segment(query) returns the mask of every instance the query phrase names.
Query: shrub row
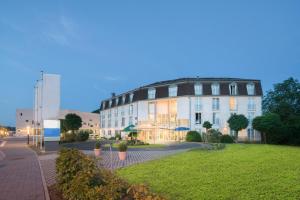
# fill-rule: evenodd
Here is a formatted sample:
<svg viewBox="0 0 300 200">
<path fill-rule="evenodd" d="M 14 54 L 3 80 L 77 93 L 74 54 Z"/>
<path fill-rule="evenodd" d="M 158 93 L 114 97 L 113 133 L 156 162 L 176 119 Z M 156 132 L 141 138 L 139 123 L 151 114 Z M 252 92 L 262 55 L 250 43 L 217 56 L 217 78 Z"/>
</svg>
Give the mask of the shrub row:
<svg viewBox="0 0 300 200">
<path fill-rule="evenodd" d="M 62 192 L 63 197 L 68 200 L 92 200 L 96 199 L 111 200 L 117 200 L 121 199 L 128 200 L 163 200 L 166 199 L 149 191 L 149 188 L 144 185 L 131 185 L 126 181 L 122 179 L 110 171 L 97 167 L 94 160 L 90 157 L 88 157 L 76 149 L 63 149 L 59 151 L 59 156 L 56 161 L 56 169 L 58 189 Z"/>
<path fill-rule="evenodd" d="M 61 142 L 63 143 L 79 141 L 84 141 L 88 140 L 89 136 L 90 133 L 91 135 L 91 131 L 85 130 L 81 130 L 75 133 L 63 133 L 61 138 Z"/>
</svg>

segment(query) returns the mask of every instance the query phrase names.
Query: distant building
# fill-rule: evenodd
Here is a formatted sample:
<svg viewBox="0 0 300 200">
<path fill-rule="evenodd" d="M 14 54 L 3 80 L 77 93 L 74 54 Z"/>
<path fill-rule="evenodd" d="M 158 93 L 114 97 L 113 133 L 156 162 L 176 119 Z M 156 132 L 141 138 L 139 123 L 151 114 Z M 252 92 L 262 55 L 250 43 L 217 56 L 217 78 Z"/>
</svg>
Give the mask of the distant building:
<svg viewBox="0 0 300 200">
<path fill-rule="evenodd" d="M 223 133 L 233 135 L 234 133 L 229 127 L 227 121 L 231 115 L 235 113 L 245 115 L 250 121 L 249 125 L 246 129 L 239 132 L 239 140 L 248 140 L 255 141 L 260 140 L 260 134 L 252 128 L 251 124 L 253 117 L 261 115 L 262 111 L 261 107 L 262 99 L 262 89 L 260 80 L 233 78 L 183 78 L 173 80 L 157 82 L 152 84 L 140 87 L 119 95 L 113 95 L 112 97 L 101 102 L 100 111 L 101 136 L 110 137 L 122 132 L 124 128 L 130 125 L 134 125 L 139 133 L 138 135 L 139 139 L 150 143 L 165 143 L 184 140 L 187 131 L 179 131 L 182 130 L 195 130 L 201 132 L 206 131 L 202 126 L 204 121 L 208 121 L 213 124 L 213 128 L 217 129 Z"/>
<path fill-rule="evenodd" d="M 82 121 L 82 126 L 79 130 L 89 130 L 93 132 L 94 133 L 90 136 L 93 138 L 99 136 L 100 132 L 99 126 L 99 122 L 100 118 L 99 119 L 99 114 L 94 113 L 84 112 L 73 110 L 61 110 L 60 112 L 59 110 L 59 115 L 56 119 L 64 119 L 67 114 L 74 113 L 81 117 Z M 16 134 L 19 135 L 25 135 L 29 134 L 32 135 L 33 133 L 34 128 L 33 121 L 33 109 L 17 109 L 16 112 Z"/>
</svg>

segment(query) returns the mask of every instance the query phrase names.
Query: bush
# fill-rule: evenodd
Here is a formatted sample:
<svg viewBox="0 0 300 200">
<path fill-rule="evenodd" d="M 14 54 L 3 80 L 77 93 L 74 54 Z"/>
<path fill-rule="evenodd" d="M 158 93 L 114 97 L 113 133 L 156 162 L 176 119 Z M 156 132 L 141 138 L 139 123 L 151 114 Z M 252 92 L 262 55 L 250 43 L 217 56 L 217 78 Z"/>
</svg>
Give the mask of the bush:
<svg viewBox="0 0 300 200">
<path fill-rule="evenodd" d="M 78 150 L 76 149 L 62 149 L 59 151 L 59 155 L 56 161 L 56 177 L 59 190 L 62 191 L 64 198 L 69 199 L 69 195 L 68 191 L 70 188 L 70 184 L 73 179 L 77 176 L 79 172 L 84 171 L 89 172 L 87 173 L 92 173 L 96 170 L 96 166 L 94 161 L 90 158 L 86 156 Z"/>
<path fill-rule="evenodd" d="M 234 140 L 232 136 L 228 135 L 221 135 L 220 140 L 221 143 L 234 143 Z"/>
<path fill-rule="evenodd" d="M 94 146 L 95 149 L 100 149 L 101 147 L 101 142 L 100 141 L 96 141 L 95 145 Z"/>
<path fill-rule="evenodd" d="M 107 140 L 116 140 L 116 138 L 115 137 L 111 137 Z"/>
<path fill-rule="evenodd" d="M 148 143 L 144 143 L 143 141 L 137 140 L 130 140 L 126 141 L 126 143 L 128 146 L 141 145 L 148 145 Z"/>
<path fill-rule="evenodd" d="M 189 131 L 186 136 L 186 141 L 191 142 L 201 142 L 202 140 L 200 133 L 196 131 Z"/>
<path fill-rule="evenodd" d="M 61 135 L 63 135 L 61 139 L 63 143 L 66 142 L 67 143 L 68 142 L 72 142 L 76 141 L 76 134 L 74 133 L 64 133 Z"/>
<path fill-rule="evenodd" d="M 127 144 L 125 142 L 121 142 L 118 147 L 119 151 L 122 152 L 126 152 L 127 150 Z"/>
<path fill-rule="evenodd" d="M 137 184 L 139 185 L 133 185 L 129 188 L 127 192 L 129 196 L 133 199 L 138 200 L 164 200 L 166 199 L 162 197 L 153 193 L 151 193 L 148 187 L 142 184 Z"/>
<path fill-rule="evenodd" d="M 76 135 L 76 141 L 84 141 L 88 140 L 89 136 L 89 135 L 91 132 L 92 131 L 83 130 L 81 131 L 79 131 Z"/>
<path fill-rule="evenodd" d="M 210 145 L 212 146 L 211 149 L 214 150 L 220 150 L 225 148 L 225 144 L 223 143 L 214 143 Z"/>
<path fill-rule="evenodd" d="M 209 129 L 211 130 L 208 130 L 206 134 L 207 134 L 207 138 L 209 143 L 218 143 L 220 142 L 220 138 L 222 134 L 217 130 L 213 129 Z"/>
<path fill-rule="evenodd" d="M 121 134 L 116 134 L 115 136 L 116 140 L 121 140 L 122 138 L 121 139 Z"/>
</svg>

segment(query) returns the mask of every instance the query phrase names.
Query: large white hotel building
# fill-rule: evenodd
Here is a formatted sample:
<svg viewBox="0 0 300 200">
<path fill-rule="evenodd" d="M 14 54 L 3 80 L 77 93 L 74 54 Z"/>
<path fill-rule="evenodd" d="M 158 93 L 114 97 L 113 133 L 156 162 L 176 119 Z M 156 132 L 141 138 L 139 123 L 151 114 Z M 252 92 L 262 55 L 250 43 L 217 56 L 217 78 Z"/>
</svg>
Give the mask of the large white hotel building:
<svg viewBox="0 0 300 200">
<path fill-rule="evenodd" d="M 137 88 L 119 95 L 113 95 L 112 97 L 101 102 L 100 109 L 100 120 L 101 136 L 110 137 L 122 132 L 124 128 L 130 125 L 134 125 L 138 131 L 138 138 L 149 143 L 166 143 L 183 140 L 187 131 L 177 131 L 182 128 L 201 132 L 205 131 L 202 126 L 204 121 L 208 121 L 213 124 L 213 128 L 217 129 L 224 134 L 233 134 L 228 125 L 227 121 L 232 113 L 244 114 L 250 121 L 249 125 L 246 129 L 239 132 L 239 140 L 260 140 L 260 134 L 251 127 L 251 122 L 254 117 L 261 115 L 262 111 L 261 107 L 262 99 L 262 89 L 260 80 L 233 78 L 196 78 L 184 78 L 158 82 Z"/>
</svg>

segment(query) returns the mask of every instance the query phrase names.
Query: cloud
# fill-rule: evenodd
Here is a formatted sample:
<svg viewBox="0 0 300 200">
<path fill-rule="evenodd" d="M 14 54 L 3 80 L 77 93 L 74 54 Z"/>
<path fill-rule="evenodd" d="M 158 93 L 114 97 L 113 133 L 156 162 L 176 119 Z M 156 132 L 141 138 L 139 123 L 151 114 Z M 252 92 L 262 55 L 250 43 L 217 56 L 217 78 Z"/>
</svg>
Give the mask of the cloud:
<svg viewBox="0 0 300 200">
<path fill-rule="evenodd" d="M 63 46 L 71 45 L 71 42 L 79 38 L 78 35 L 79 37 L 77 30 L 77 25 L 69 18 L 64 15 L 60 15 L 58 19 L 56 20 L 49 20 L 44 22 L 47 24 L 46 30 L 43 31 L 43 34 L 48 40 L 53 41 Z"/>
</svg>

